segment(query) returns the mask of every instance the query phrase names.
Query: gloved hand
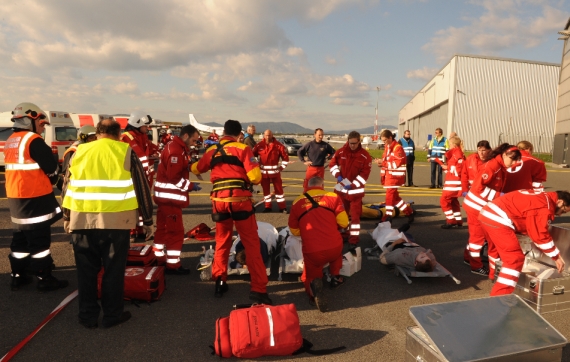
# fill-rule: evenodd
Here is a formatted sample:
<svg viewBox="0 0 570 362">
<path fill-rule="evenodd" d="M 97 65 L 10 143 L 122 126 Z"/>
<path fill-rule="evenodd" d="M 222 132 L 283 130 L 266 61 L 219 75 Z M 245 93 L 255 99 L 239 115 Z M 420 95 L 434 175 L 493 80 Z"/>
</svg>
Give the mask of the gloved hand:
<svg viewBox="0 0 570 362">
<path fill-rule="evenodd" d="M 344 188 L 346 190 L 350 190 L 352 188 L 352 184 L 347 184 L 349 185 L 345 185 Z"/>
<path fill-rule="evenodd" d="M 65 233 L 70 233 L 70 221 L 64 220 L 64 226 L 63 226 Z"/>
<path fill-rule="evenodd" d="M 342 181 L 344 178 L 340 175 L 338 176 L 337 177 L 337 182 L 342 182 Z"/>
<path fill-rule="evenodd" d="M 200 191 L 202 189 L 199 185 L 201 184 L 197 183 L 193 183 L 192 186 L 193 184 L 192 189 L 192 191 Z"/>
<path fill-rule="evenodd" d="M 467 195 L 467 192 L 462 192 L 461 196 L 464 197 L 468 196 Z"/>
<path fill-rule="evenodd" d="M 155 232 L 154 225 L 143 225 L 143 228 L 145 232 L 145 241 L 147 241 L 151 239 Z"/>
</svg>

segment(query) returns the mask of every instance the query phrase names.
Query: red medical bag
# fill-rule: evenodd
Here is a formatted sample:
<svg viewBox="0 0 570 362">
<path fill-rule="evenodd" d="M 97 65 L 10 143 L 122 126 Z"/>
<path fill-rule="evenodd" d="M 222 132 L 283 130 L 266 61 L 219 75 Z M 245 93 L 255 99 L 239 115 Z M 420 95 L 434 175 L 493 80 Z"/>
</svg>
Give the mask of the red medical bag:
<svg viewBox="0 0 570 362">
<path fill-rule="evenodd" d="M 144 266 L 144 267 L 157 265 L 157 260 L 151 245 L 143 244 L 132 244 L 129 250 L 127 260 L 127 266 Z"/>
</svg>

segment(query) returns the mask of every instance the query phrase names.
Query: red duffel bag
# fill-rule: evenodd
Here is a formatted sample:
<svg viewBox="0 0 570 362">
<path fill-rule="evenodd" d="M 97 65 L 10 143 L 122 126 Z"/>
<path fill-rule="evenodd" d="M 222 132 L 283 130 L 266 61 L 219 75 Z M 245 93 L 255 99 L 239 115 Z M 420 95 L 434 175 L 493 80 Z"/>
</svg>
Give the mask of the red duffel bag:
<svg viewBox="0 0 570 362">
<path fill-rule="evenodd" d="M 344 349 L 344 346 L 327 350 L 311 351 L 312 344 L 302 338 L 298 315 L 294 304 L 289 304 L 274 306 L 262 304 L 244 308 L 233 310 L 228 317 L 220 318 L 216 321 L 216 335 L 213 348 L 216 355 L 228 358 L 234 356 L 240 358 L 255 358 L 265 356 L 280 356 L 291 355 L 306 352 L 317 355 L 329 354 Z"/>
</svg>

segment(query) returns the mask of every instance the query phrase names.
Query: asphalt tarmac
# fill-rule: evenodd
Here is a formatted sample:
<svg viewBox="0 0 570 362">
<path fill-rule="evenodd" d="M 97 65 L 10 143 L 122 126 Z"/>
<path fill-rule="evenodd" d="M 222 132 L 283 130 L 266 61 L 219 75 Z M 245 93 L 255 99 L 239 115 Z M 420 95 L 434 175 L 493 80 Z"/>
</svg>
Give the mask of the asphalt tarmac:
<svg viewBox="0 0 570 362">
<path fill-rule="evenodd" d="M 406 327 L 415 325 L 408 312 L 410 306 L 488 297 L 492 284 L 486 278 L 472 274 L 469 267 L 463 264 L 462 255 L 468 237 L 467 228 L 446 230 L 439 228 L 445 219 L 439 204 L 440 189 L 429 190 L 429 164 L 416 163 L 414 182 L 421 187 L 399 189 L 405 201 L 414 201 L 417 217 L 410 230 L 420 245 L 432 249 L 438 261 L 462 282 L 458 285 L 449 278 L 415 278 L 411 285 L 375 260 L 363 258 L 362 270 L 349 278 L 345 285 L 329 293 L 331 311 L 324 314 L 310 306 L 297 274 L 285 274 L 283 282 L 277 281 L 277 262 L 271 274 L 268 291 L 275 304 L 294 303 L 298 309 L 303 336 L 314 344 L 315 350 L 346 346 L 346 350 L 323 357 L 301 354 L 294 359 L 338 361 L 402 361 L 405 355 Z M 200 281 L 196 267 L 202 247 L 214 242 L 185 241 L 181 256 L 183 265 L 193 270 L 189 276 L 166 276 L 167 288 L 160 301 L 136 305 L 125 301 L 125 309 L 132 313 L 132 320 L 110 329 L 87 330 L 77 321 L 78 305 L 75 299 L 50 322 L 14 357 L 12 361 L 205 361 L 219 358 L 210 354 L 215 334 L 214 324 L 217 318 L 228 315 L 233 305 L 248 302 L 249 284 L 247 276 L 229 277 L 229 292 L 219 299 L 214 297 L 214 283 Z M 6 198 L 0 200 L 0 291 L 0 352 L 1 357 L 23 339 L 67 296 L 76 289 L 77 283 L 74 258 L 68 235 L 64 234 L 62 220 L 53 226 L 52 253 L 57 269 L 53 272 L 56 277 L 70 280 L 69 288 L 40 294 L 33 283 L 14 293 L 9 290 L 10 270 L 7 257 L 12 233 Z M 183 211 L 185 231 L 202 222 L 211 225 L 209 196 L 210 184 L 204 181 L 201 193 L 191 193 L 191 205 Z M 301 193 L 305 166 L 298 162 L 290 165 L 282 174 L 288 206 Z M 384 202 L 384 193 L 379 184 L 379 168 L 373 164 L 364 202 Z M 570 339 L 570 310 L 543 315 L 546 319 L 566 337 Z M 549 168 L 547 190 L 567 189 L 570 170 Z M 258 221 L 270 222 L 279 230 L 287 225 L 288 215 L 257 213 Z M 373 230 L 378 220 L 362 220 L 361 244 L 363 248 L 373 246 L 373 240 L 366 232 Z M 570 216 L 556 218 L 555 223 L 570 226 Z M 327 187 L 332 189 L 335 180 L 326 172 Z M 265 357 L 260 360 L 289 360 L 294 358 Z M 564 360 L 570 360 L 570 350 L 567 346 L 564 351 Z M 394 220 L 395 228 L 404 223 L 405 218 Z M 255 194 L 256 200 L 262 200 L 262 194 Z M 479 323 L 486 323 L 482 315 Z"/>
</svg>

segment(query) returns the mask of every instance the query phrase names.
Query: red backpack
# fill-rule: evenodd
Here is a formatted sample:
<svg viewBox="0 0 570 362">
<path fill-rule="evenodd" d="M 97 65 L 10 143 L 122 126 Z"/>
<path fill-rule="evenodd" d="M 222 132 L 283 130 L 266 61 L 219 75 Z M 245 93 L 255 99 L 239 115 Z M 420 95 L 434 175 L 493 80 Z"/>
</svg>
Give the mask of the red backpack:
<svg viewBox="0 0 570 362">
<path fill-rule="evenodd" d="M 298 354 L 304 352 L 319 355 L 334 353 L 345 348 L 344 346 L 327 350 L 311 351 L 312 344 L 302 338 L 298 315 L 294 304 L 289 304 L 274 306 L 261 304 L 250 306 L 234 306 L 234 308 L 242 308 L 233 310 L 228 317 L 218 318 L 216 322 L 216 335 L 213 348 L 213 353 L 221 357 L 255 358 L 265 356 L 281 356 Z"/>
<path fill-rule="evenodd" d="M 209 233 L 213 230 L 204 223 L 200 223 L 200 224 L 196 226 L 187 232 L 186 235 L 187 238 L 193 238 L 197 240 L 204 241 L 211 240 L 215 238 Z"/>
</svg>

